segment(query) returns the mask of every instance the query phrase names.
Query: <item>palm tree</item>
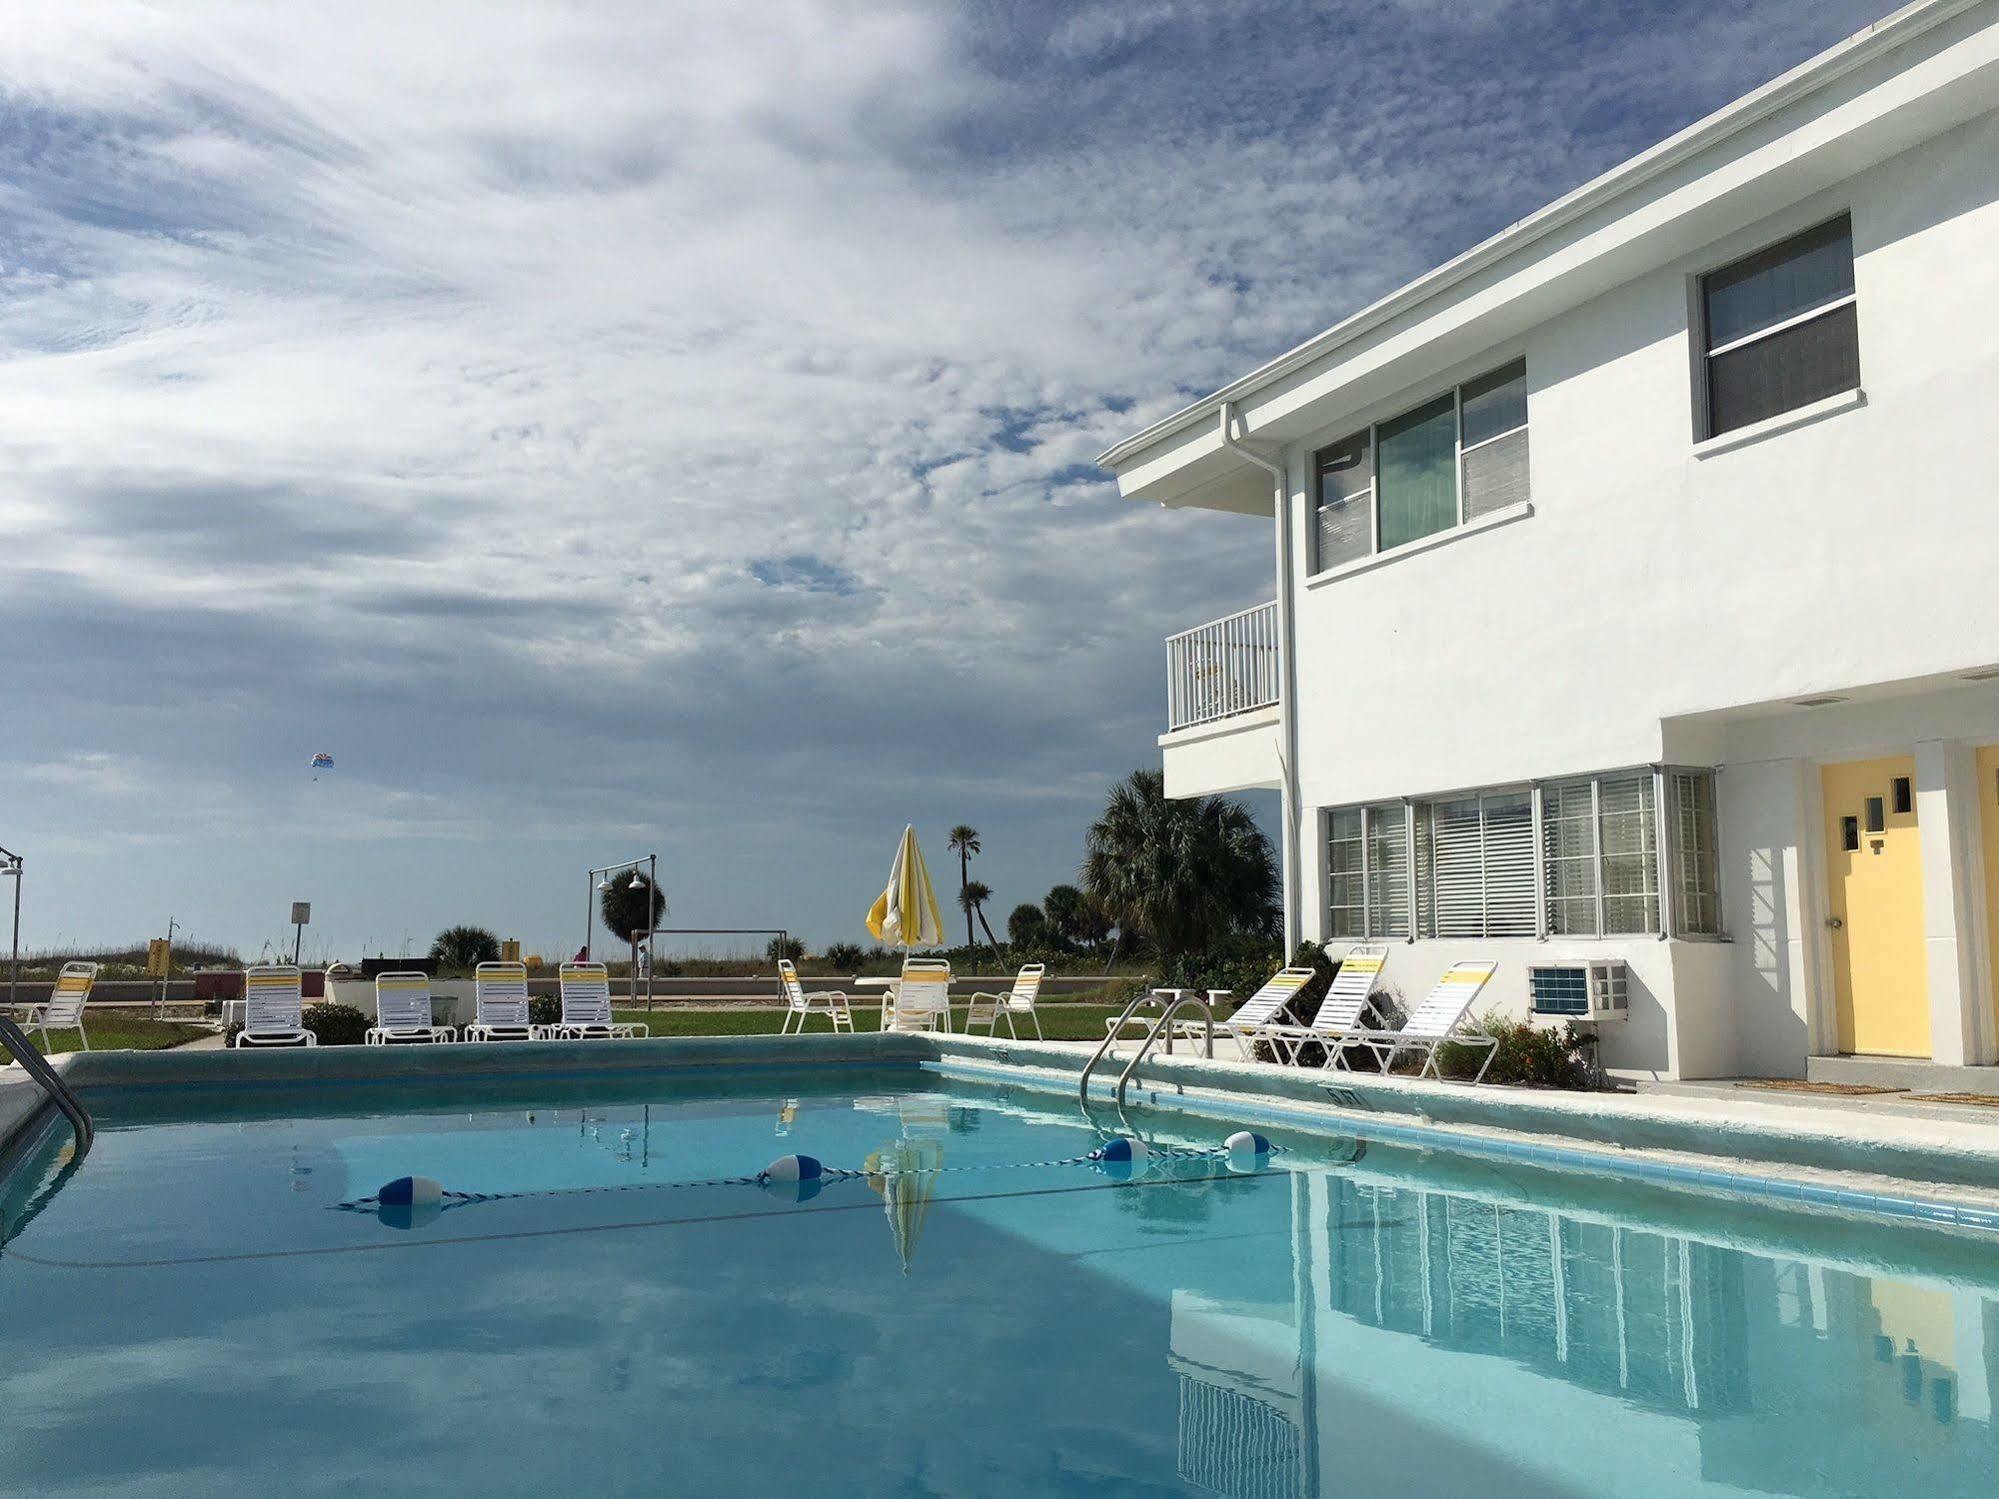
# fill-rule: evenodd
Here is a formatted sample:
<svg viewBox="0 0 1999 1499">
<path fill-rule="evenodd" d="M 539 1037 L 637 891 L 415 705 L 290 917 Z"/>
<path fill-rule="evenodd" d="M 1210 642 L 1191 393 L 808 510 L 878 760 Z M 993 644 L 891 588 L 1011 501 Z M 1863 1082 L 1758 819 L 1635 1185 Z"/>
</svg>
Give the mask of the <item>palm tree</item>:
<svg viewBox="0 0 1999 1499">
<path fill-rule="evenodd" d="M 975 940 L 972 923 L 973 908 L 965 903 L 964 892 L 968 888 L 969 874 L 969 858 L 981 852 L 980 838 L 976 829 L 968 825 L 960 824 L 952 828 L 947 840 L 947 848 L 958 852 L 961 862 L 961 884 L 960 905 L 966 910 L 967 928 L 967 948 L 973 947 Z"/>
<path fill-rule="evenodd" d="M 968 948 L 974 944 L 970 936 L 974 915 L 997 955 L 999 946 L 983 910 L 984 904 L 993 897 L 990 888 L 982 882 L 969 881 L 961 887 L 959 902 L 966 915 L 968 926 Z"/>
<path fill-rule="evenodd" d="M 439 933 L 430 950 L 430 955 L 449 971 L 473 969 L 479 962 L 494 961 L 500 957 L 500 941 L 490 930 L 470 925 L 461 925 L 448 928 Z"/>
<path fill-rule="evenodd" d="M 1170 801 L 1164 796 L 1162 772 L 1140 769 L 1112 788 L 1104 813 L 1088 830 L 1082 880 L 1085 890 L 1115 917 L 1122 933 L 1140 932 L 1152 939 L 1169 965 L 1175 952 L 1201 948 L 1217 937 L 1235 934 L 1272 935 L 1279 921 L 1278 878 L 1271 843 L 1241 804 L 1223 796 Z"/>
</svg>

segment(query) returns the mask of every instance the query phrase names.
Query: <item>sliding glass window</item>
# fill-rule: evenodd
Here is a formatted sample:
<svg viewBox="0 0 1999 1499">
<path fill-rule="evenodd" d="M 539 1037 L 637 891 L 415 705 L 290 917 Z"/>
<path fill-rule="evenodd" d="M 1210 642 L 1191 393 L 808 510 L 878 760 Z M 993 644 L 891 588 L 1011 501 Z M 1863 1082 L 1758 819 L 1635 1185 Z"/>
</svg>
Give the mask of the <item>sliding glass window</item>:
<svg viewBox="0 0 1999 1499">
<path fill-rule="evenodd" d="M 1458 524 L 1457 445 L 1457 414 L 1454 397 L 1448 394 L 1379 426 L 1380 457 L 1378 474 L 1379 546 L 1384 550 L 1419 539 Z"/>
<path fill-rule="evenodd" d="M 1860 386 L 1854 270 L 1850 220 L 1843 216 L 1704 276 L 1701 285 L 1705 340 L 1706 436 L 1716 436 Z"/>
<path fill-rule="evenodd" d="M 1427 537 L 1529 499 L 1526 368 L 1517 360 L 1316 452 L 1312 568 L 1319 572 Z"/>
</svg>

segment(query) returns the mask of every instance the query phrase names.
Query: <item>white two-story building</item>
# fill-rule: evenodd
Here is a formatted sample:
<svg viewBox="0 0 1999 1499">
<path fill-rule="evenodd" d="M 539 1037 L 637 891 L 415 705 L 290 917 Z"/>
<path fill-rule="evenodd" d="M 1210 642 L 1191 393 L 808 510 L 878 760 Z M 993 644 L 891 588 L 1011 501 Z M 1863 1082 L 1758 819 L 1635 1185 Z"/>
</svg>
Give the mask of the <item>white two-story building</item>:
<svg viewBox="0 0 1999 1499">
<path fill-rule="evenodd" d="M 1392 941 L 1389 983 L 1407 1002 L 1459 957 L 1496 957 L 1495 1004 L 1525 1013 L 1536 976 L 1591 961 L 1625 982 L 1629 1013 L 1599 1027 L 1611 1071 L 1659 1077 L 1856 1074 L 1873 1055 L 1972 1067 L 1999 1062 L 1999 0 L 1925 0 L 1895 14 L 1104 455 L 1128 498 L 1263 518 L 1274 527 L 1276 599 L 1168 641 L 1167 791 L 1173 795 L 1278 789 L 1290 939 Z"/>
</svg>

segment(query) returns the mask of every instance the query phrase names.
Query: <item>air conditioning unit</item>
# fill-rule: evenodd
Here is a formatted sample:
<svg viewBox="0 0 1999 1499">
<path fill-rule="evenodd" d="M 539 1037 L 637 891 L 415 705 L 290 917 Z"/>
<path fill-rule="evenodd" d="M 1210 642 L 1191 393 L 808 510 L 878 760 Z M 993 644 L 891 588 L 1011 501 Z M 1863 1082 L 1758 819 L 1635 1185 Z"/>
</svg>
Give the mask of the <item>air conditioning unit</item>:
<svg viewBox="0 0 1999 1499">
<path fill-rule="evenodd" d="M 1554 960 L 1529 966 L 1530 1007 L 1535 1015 L 1592 1021 L 1628 1019 L 1628 980 L 1626 963 L 1617 959 L 1577 959 Z"/>
</svg>

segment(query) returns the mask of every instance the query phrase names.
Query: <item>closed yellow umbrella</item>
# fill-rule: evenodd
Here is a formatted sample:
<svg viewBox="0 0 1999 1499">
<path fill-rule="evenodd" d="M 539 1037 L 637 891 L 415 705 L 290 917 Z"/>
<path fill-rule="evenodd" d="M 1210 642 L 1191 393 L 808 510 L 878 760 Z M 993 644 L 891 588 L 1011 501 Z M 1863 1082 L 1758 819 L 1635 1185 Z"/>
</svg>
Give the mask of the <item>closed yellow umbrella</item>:
<svg viewBox="0 0 1999 1499">
<path fill-rule="evenodd" d="M 905 948 L 943 944 L 942 918 L 936 895 L 912 826 L 907 826 L 898 846 L 886 889 L 874 902 L 865 920 L 869 931 L 878 940 Z"/>
</svg>

